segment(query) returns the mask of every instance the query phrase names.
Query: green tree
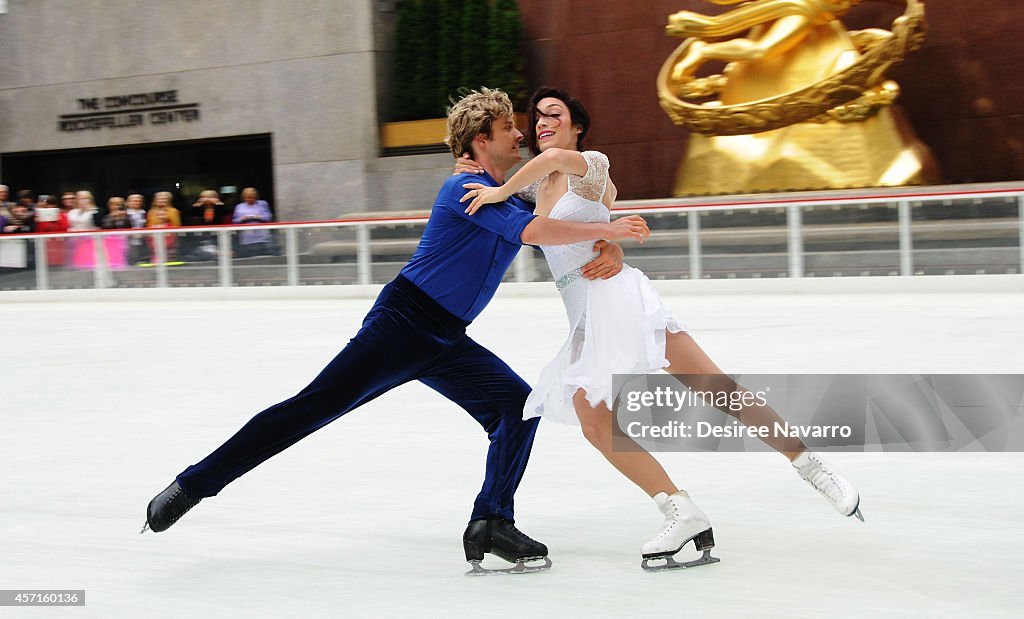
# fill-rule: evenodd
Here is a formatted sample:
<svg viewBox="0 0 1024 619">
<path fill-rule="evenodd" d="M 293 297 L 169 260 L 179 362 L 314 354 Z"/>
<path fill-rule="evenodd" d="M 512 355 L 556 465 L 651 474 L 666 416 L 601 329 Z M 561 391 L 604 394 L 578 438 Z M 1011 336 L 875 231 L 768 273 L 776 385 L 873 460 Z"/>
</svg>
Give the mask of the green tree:
<svg viewBox="0 0 1024 619">
<path fill-rule="evenodd" d="M 394 103 L 393 116 L 398 120 L 410 120 L 416 118 L 418 103 L 414 81 L 417 69 L 417 41 L 420 35 L 420 0 L 405 0 L 399 7 L 395 35 L 395 43 L 392 64 L 392 99 Z"/>
<path fill-rule="evenodd" d="M 440 92 L 438 93 L 441 116 L 445 116 L 449 98 L 456 95 L 460 85 L 459 81 L 463 68 L 463 53 L 460 49 L 461 37 L 461 24 L 463 0 L 441 0 L 440 20 L 438 33 L 439 37 L 439 80 Z"/>
<path fill-rule="evenodd" d="M 474 89 L 479 89 L 482 85 L 493 86 L 486 83 L 489 62 L 488 47 L 490 4 L 489 0 L 463 0 L 462 5 L 459 50 L 464 59 L 457 86 Z"/>
<path fill-rule="evenodd" d="M 430 118 L 438 116 L 438 100 L 442 87 L 440 82 L 439 47 L 438 27 L 440 22 L 441 0 L 419 0 L 421 5 L 419 10 L 420 16 L 419 34 L 417 39 L 418 50 L 414 82 L 417 93 L 417 113 L 419 118 Z"/>
<path fill-rule="evenodd" d="M 495 0 L 490 10 L 488 28 L 489 35 L 486 41 L 488 62 L 486 78 L 488 86 L 500 88 L 508 93 L 516 109 L 524 109 L 527 97 L 522 48 L 522 20 L 517 0 Z"/>
<path fill-rule="evenodd" d="M 523 70 L 521 14 L 516 0 L 402 0 L 396 25 L 392 83 L 395 119 L 412 120 L 444 116 L 450 97 L 457 96 L 460 88 L 496 87 L 507 91 L 518 109 L 522 109 L 527 94 Z"/>
</svg>

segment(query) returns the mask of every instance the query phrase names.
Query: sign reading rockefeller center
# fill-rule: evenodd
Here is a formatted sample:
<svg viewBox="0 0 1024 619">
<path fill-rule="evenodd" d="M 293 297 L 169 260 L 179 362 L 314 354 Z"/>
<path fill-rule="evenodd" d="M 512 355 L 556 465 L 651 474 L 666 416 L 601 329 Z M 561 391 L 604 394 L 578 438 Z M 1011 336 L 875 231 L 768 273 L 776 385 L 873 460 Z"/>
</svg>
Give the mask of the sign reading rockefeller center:
<svg viewBox="0 0 1024 619">
<path fill-rule="evenodd" d="M 77 113 L 61 115 L 58 121 L 58 129 L 63 132 L 93 131 L 105 128 L 113 129 L 124 128 L 194 122 L 200 119 L 200 103 L 179 103 L 178 90 L 162 91 L 75 99 Z"/>
</svg>

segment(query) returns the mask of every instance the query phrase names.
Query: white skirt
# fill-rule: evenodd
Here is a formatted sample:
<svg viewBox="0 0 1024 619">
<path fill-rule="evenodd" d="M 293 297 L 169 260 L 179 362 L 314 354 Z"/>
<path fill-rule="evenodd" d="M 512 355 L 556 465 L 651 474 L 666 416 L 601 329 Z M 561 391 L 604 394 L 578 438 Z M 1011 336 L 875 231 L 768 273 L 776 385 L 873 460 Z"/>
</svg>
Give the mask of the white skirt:
<svg viewBox="0 0 1024 619">
<path fill-rule="evenodd" d="M 584 389 L 588 403 L 595 407 L 602 403 L 613 410 L 613 375 L 650 373 L 669 366 L 666 356 L 666 332 L 685 332 L 687 328 L 672 317 L 650 280 L 638 269 L 625 265 L 622 271 L 613 278 L 593 281 L 580 278 L 568 285 L 562 292 L 570 323 L 569 335 L 555 357 L 543 370 L 526 403 L 523 418 L 543 417 L 564 423 L 579 425 L 572 399 L 578 389 Z"/>
</svg>

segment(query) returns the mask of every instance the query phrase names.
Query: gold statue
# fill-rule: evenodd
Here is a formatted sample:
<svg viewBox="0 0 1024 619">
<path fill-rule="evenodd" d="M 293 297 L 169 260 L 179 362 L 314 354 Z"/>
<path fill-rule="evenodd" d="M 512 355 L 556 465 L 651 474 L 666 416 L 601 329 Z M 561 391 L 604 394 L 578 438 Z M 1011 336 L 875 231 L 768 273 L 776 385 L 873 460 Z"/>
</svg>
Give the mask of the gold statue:
<svg viewBox="0 0 1024 619">
<path fill-rule="evenodd" d="M 898 185 L 935 182 L 939 176 L 933 158 L 892 104 L 900 93 L 897 83 L 885 79 L 885 73 L 924 42 L 924 8 L 919 0 L 882 0 L 906 5 L 906 10 L 888 30 L 874 29 L 848 32 L 838 19 L 863 0 L 709 0 L 717 4 L 741 6 L 714 18 L 685 10 L 671 15 L 665 31 L 672 36 L 687 37 L 664 64 L 658 77 L 659 101 L 673 121 L 694 133 L 676 183 L 675 195 L 756 191 Z M 729 62 L 723 74 L 697 78 L 696 73 L 708 60 Z"/>
</svg>

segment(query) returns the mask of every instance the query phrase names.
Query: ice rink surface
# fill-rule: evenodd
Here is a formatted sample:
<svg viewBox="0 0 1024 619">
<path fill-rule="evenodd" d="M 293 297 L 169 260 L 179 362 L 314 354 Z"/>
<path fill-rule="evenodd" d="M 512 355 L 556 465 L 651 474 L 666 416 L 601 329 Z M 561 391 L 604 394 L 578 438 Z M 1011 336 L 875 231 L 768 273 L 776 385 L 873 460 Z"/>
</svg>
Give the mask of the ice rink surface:
<svg viewBox="0 0 1024 619">
<path fill-rule="evenodd" d="M 2 617 L 168 617 L 409 616 L 1018 617 L 1024 598 L 1024 492 L 1019 479 L 1024 457 L 1018 453 L 834 454 L 828 458 L 856 483 L 867 523 L 840 517 L 775 454 L 661 454 L 661 462 L 712 519 L 721 564 L 652 575 L 639 570 L 639 546 L 657 531 L 662 517 L 652 502 L 611 468 L 574 428 L 543 422 L 517 502 L 518 525 L 549 546 L 555 567 L 542 574 L 466 578 L 460 537 L 482 477 L 486 437 L 468 415 L 417 382 L 393 391 L 307 438 L 204 502 L 166 533 L 140 535 L 146 503 L 186 466 L 201 459 L 258 411 L 299 391 L 355 332 L 371 300 L 2 303 L 0 359 L 0 589 L 86 589 L 85 608 L 0 609 Z M 719 365 L 731 373 L 1024 373 L 1024 294 L 983 294 L 731 295 L 667 296 L 665 300 Z M 554 289 L 534 298 L 499 297 L 469 330 L 531 382 L 564 338 L 564 313 Z"/>
</svg>

